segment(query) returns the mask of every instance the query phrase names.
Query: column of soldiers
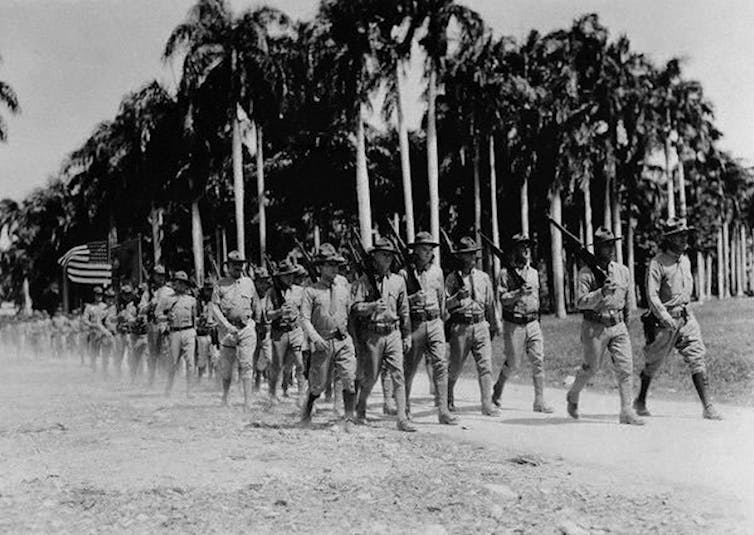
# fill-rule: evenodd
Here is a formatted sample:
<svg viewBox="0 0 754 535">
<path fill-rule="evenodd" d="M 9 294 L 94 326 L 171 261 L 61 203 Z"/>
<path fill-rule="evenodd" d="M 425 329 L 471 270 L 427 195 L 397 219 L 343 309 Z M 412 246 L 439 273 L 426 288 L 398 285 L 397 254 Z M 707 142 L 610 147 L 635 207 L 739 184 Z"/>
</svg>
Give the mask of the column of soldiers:
<svg viewBox="0 0 754 535">
<path fill-rule="evenodd" d="M 150 284 L 136 289 L 124 283 L 117 296 L 113 289 L 94 288 L 94 299 L 78 314 L 66 315 L 59 308 L 51 318 L 36 312 L 28 321 L 6 320 L 0 329 L 3 345 L 39 358 L 48 351 L 56 358 L 78 354 L 94 370 L 107 378 L 111 365 L 119 376 L 125 354 L 133 383 L 146 364 L 148 385 L 153 386 L 158 369 L 165 374 L 165 395 L 171 394 L 176 374 L 185 368 L 186 392 L 190 397 L 194 384 L 215 370 L 222 387 L 222 405 L 228 405 L 234 372 L 239 379 L 246 411 L 252 409 L 252 398 L 266 379 L 269 405 L 274 407 L 295 383 L 302 426 L 310 426 L 319 396 L 333 388 L 345 429 L 368 424 L 367 405 L 373 387 L 383 375 L 384 412 L 394 414 L 399 431 L 415 432 L 411 409 L 412 386 L 420 361 L 427 360 L 439 424 L 456 425 L 455 387 L 470 353 L 477 372 L 482 415 L 498 417 L 505 383 L 519 371 L 525 354 L 530 363 L 534 390 L 533 412 L 553 413 L 544 396 L 544 338 L 540 323 L 539 275 L 531 263 L 532 239 L 520 233 L 512 237 L 511 260 L 500 272 L 494 288 L 489 276 L 477 267 L 480 248 L 472 237 L 462 237 L 451 251 L 454 262 L 445 272 L 433 261 L 438 245 L 427 232 L 419 232 L 409 248 L 411 261 L 396 269 L 398 252 L 395 241 L 381 237 L 368 252 L 369 269 L 355 269 L 331 243 L 320 245 L 307 269 L 288 260 L 253 268 L 236 250 L 227 255 L 226 276 L 197 289 L 185 271 L 175 272 L 169 285 L 164 267 L 156 266 Z M 690 228 L 681 220 L 670 220 L 664 230 L 661 250 L 650 262 L 645 288 L 650 309 L 645 362 L 638 395 L 634 396 L 632 345 L 628 330 L 634 286 L 627 268 L 614 261 L 616 238 L 609 229 L 597 229 L 593 242 L 597 264 L 578 271 L 577 307 L 583 317 L 580 332 L 584 360 L 566 397 L 566 410 L 572 418 L 579 419 L 579 395 L 609 355 L 615 369 L 620 401 L 619 423 L 643 426 L 642 416 L 650 416 L 646 400 L 651 380 L 672 350 L 677 349 L 689 367 L 706 419 L 722 419 L 709 398 L 704 346 L 699 325 L 689 309 L 693 282 L 687 251 Z M 502 336 L 502 368 L 493 379 L 492 339 Z"/>
</svg>

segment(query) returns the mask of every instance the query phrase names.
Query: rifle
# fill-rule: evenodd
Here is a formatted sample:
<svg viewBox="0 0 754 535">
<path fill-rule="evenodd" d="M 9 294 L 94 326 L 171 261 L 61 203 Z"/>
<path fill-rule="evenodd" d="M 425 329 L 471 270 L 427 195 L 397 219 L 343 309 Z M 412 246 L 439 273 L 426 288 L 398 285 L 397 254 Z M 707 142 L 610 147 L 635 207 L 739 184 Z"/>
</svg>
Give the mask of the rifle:
<svg viewBox="0 0 754 535">
<path fill-rule="evenodd" d="M 547 216 L 549 222 L 559 230 L 560 230 L 567 239 L 577 247 L 576 253 L 582 260 L 593 272 L 597 283 L 600 287 L 604 285 L 605 281 L 608 279 L 608 275 L 601 266 L 596 256 L 587 249 L 579 239 L 551 217 Z"/>
<path fill-rule="evenodd" d="M 520 275 L 509 259 L 500 248 L 498 248 L 490 238 L 483 233 L 479 232 L 480 237 L 490 248 L 493 254 L 500 260 L 501 264 L 507 271 L 513 279 L 516 286 L 520 288 L 527 284 L 526 280 Z"/>
<path fill-rule="evenodd" d="M 389 234 L 389 238 L 393 243 L 399 253 L 398 257 L 401 264 L 407 275 L 406 280 L 407 294 L 410 295 L 422 290 L 421 284 L 415 272 L 410 252 L 407 246 L 400 236 L 390 220 L 386 218 L 388 224 Z"/>
<path fill-rule="evenodd" d="M 366 276 L 372 288 L 374 295 L 381 296 L 376 271 L 369 255 L 364 248 L 362 243 L 358 237 L 354 235 L 354 231 L 352 228 L 349 242 L 349 246 L 354 254 L 357 261 L 357 269 L 360 269 L 361 273 Z"/>
<path fill-rule="evenodd" d="M 285 291 L 279 278 L 279 272 L 269 256 L 270 255 L 265 254 L 265 260 L 266 266 L 272 278 L 273 288 L 273 299 L 275 306 L 282 306 L 285 301 L 284 297 Z"/>
<path fill-rule="evenodd" d="M 316 282 L 318 279 L 318 274 L 316 269 L 314 266 L 314 262 L 312 258 L 300 240 L 294 236 L 294 242 L 301 253 L 302 257 L 302 262 L 312 282 Z"/>
</svg>

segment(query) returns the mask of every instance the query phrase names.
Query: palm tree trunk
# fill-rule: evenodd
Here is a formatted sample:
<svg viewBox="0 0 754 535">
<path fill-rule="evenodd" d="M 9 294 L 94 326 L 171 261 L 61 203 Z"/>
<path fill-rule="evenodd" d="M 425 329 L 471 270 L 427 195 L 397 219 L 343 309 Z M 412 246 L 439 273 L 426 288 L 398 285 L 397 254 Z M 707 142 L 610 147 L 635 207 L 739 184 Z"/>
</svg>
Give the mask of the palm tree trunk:
<svg viewBox="0 0 754 535">
<path fill-rule="evenodd" d="M 315 250 L 318 250 L 321 244 L 321 234 L 320 227 L 318 223 L 315 223 L 313 231 L 313 238 Z"/>
<path fill-rule="evenodd" d="M 111 250 L 117 245 L 118 241 L 118 236 L 117 227 L 113 211 L 111 209 L 109 216 L 108 242 L 109 251 Z"/>
<path fill-rule="evenodd" d="M 708 298 L 712 298 L 712 283 L 713 261 L 712 256 L 708 251 L 705 255 L 705 260 L 706 282 L 706 294 Z"/>
<path fill-rule="evenodd" d="M 702 251 L 697 249 L 696 255 L 697 275 L 696 279 L 697 283 L 697 296 L 699 301 L 704 301 L 706 297 L 706 278 L 704 257 Z"/>
<path fill-rule="evenodd" d="M 676 214 L 675 210 L 674 193 L 674 186 L 673 171 L 670 166 L 670 152 L 672 148 L 669 138 L 665 143 L 664 151 L 665 159 L 665 169 L 667 184 L 666 182 L 667 198 L 667 204 L 668 218 L 675 218 Z"/>
<path fill-rule="evenodd" d="M 162 260 L 163 219 L 164 209 L 160 207 L 153 206 L 150 215 L 150 221 L 152 229 L 153 257 L 155 266 L 160 265 Z"/>
<path fill-rule="evenodd" d="M 717 238 L 717 296 L 719 300 L 725 297 L 725 257 L 724 238 L 723 229 L 722 227 L 718 229 Z"/>
<path fill-rule="evenodd" d="M 402 80 L 403 62 L 399 60 L 396 66 L 396 84 L 398 95 L 397 116 L 401 165 L 402 180 L 404 201 L 404 206 L 406 217 L 406 231 L 407 239 L 409 243 L 414 241 L 415 234 L 411 171 L 410 160 L 410 152 L 408 131 L 404 115 L 404 104 L 402 86 Z"/>
<path fill-rule="evenodd" d="M 722 295 L 724 299 L 730 297 L 730 263 L 729 231 L 729 226 L 727 220 L 723 222 L 722 231 L 722 242 L 723 252 L 722 256 L 723 290 Z"/>
<path fill-rule="evenodd" d="M 372 244 L 372 222 L 368 172 L 367 168 L 365 138 L 365 129 L 363 119 L 363 103 L 359 109 L 359 113 L 356 122 L 356 180 L 357 198 L 361 240 L 365 248 L 371 248 Z"/>
<path fill-rule="evenodd" d="M 677 151 L 678 157 L 678 166 L 677 170 L 678 178 L 678 184 L 679 192 L 678 199 L 679 217 L 683 218 L 687 218 L 687 213 L 685 185 L 685 172 L 683 163 L 681 157 L 682 149 L 679 147 Z"/>
<path fill-rule="evenodd" d="M 244 206 L 243 158 L 242 153 L 241 126 L 239 120 L 234 111 L 232 126 L 232 161 L 236 228 L 236 247 L 242 258 L 245 258 L 245 229 Z"/>
<path fill-rule="evenodd" d="M 192 201 L 191 208 L 192 247 L 194 260 L 195 279 L 197 284 L 201 287 L 204 281 L 204 244 L 202 222 L 199 207 L 199 198 Z"/>
<path fill-rule="evenodd" d="M 611 185 L 612 179 L 608 174 L 605 178 L 605 189 L 604 198 L 603 205 L 604 203 L 603 220 L 603 227 L 609 230 L 612 226 L 612 215 L 611 211 L 612 205 L 610 196 L 611 194 Z"/>
<path fill-rule="evenodd" d="M 481 166 L 480 160 L 481 160 L 479 141 L 476 135 L 473 136 L 473 179 L 474 201 L 474 236 L 478 245 L 481 245 L 481 240 L 480 236 L 481 228 L 481 215 L 482 211 L 481 204 L 481 186 L 480 182 Z"/>
<path fill-rule="evenodd" d="M 428 104 L 427 127 L 427 159 L 430 219 L 430 230 L 434 241 L 439 242 L 440 236 L 439 205 L 439 178 L 438 155 L 436 121 L 436 95 L 437 91 L 436 82 L 437 74 L 435 65 L 431 63 L 428 79 Z M 435 263 L 439 264 L 440 260 L 439 250 L 435 256 Z"/>
<path fill-rule="evenodd" d="M 738 253 L 737 255 L 738 261 L 737 266 L 738 272 L 737 279 L 737 296 L 741 297 L 744 296 L 746 287 L 746 275 L 744 267 L 745 263 L 745 247 L 744 249 L 745 232 L 743 224 L 739 224 L 737 239 L 737 249 Z"/>
<path fill-rule="evenodd" d="M 630 290 L 628 295 L 630 308 L 635 308 L 637 304 L 635 268 L 634 232 L 636 221 L 634 218 L 629 215 L 627 223 L 626 236 L 626 252 L 627 266 L 629 270 L 630 279 L 633 286 Z"/>
<path fill-rule="evenodd" d="M 255 123 L 257 145 L 256 156 L 257 186 L 258 214 L 259 224 L 260 261 L 260 265 L 264 265 L 266 254 L 266 205 L 263 148 L 263 130 L 261 124 Z"/>
<path fill-rule="evenodd" d="M 23 306 L 24 313 L 28 316 L 32 313 L 33 307 L 33 303 L 30 294 L 30 288 L 29 281 L 28 277 L 24 277 L 22 284 Z"/>
<path fill-rule="evenodd" d="M 564 287 L 564 270 L 562 236 L 560 231 L 551 225 L 551 255 L 553 279 L 554 305 L 555 313 L 558 318 L 566 318 L 566 313 Z M 562 208 L 561 191 L 560 186 L 556 185 L 551 193 L 550 204 L 550 215 L 556 222 L 561 223 L 562 219 Z"/>
<path fill-rule="evenodd" d="M 591 252 L 593 252 L 593 230 L 593 218 L 591 198 L 591 191 L 590 180 L 586 180 L 582 189 L 584 204 L 584 218 L 585 242 L 587 249 Z"/>
<path fill-rule="evenodd" d="M 521 232 L 528 236 L 529 234 L 529 212 L 528 189 L 528 176 L 525 176 L 520 188 Z"/>
<path fill-rule="evenodd" d="M 618 184 L 617 175 L 614 175 L 611 181 L 611 189 L 610 193 L 611 203 L 612 227 L 615 238 L 622 237 L 622 219 L 619 189 L 618 188 Z M 623 265 L 623 253 L 622 242 L 618 241 L 615 248 L 616 254 L 616 262 Z"/>
<path fill-rule="evenodd" d="M 490 176 L 491 213 L 491 225 L 492 239 L 496 246 L 500 246 L 500 235 L 498 219 L 498 196 L 497 189 L 496 160 L 494 136 L 492 133 L 489 138 L 489 154 Z M 493 281 L 497 281 L 497 274 L 500 268 L 500 260 L 493 255 L 492 268 Z"/>
</svg>

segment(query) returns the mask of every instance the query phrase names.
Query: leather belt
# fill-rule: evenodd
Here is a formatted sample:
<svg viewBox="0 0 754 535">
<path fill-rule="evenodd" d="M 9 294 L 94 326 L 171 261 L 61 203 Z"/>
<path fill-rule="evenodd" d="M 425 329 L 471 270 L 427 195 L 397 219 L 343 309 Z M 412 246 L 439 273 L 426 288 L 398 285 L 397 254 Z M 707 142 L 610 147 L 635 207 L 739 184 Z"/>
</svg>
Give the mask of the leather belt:
<svg viewBox="0 0 754 535">
<path fill-rule="evenodd" d="M 668 313 L 670 314 L 672 318 L 677 319 L 681 318 L 686 319 L 688 318 L 688 309 L 686 305 L 682 305 L 668 309 Z"/>
<path fill-rule="evenodd" d="M 583 315 L 585 319 L 592 322 L 601 324 L 607 327 L 611 327 L 623 323 L 624 319 L 623 318 L 622 312 L 617 315 L 608 315 L 600 314 L 594 311 L 588 310 L 583 312 Z"/>
<path fill-rule="evenodd" d="M 481 323 L 485 321 L 486 319 L 483 313 L 465 314 L 456 313 L 451 315 L 451 322 L 467 325 L 473 325 Z"/>
<path fill-rule="evenodd" d="M 397 322 L 387 323 L 380 323 L 370 322 L 367 326 L 369 331 L 375 334 L 382 335 L 387 335 L 398 329 Z"/>
<path fill-rule="evenodd" d="M 190 326 L 178 327 L 171 327 L 170 332 L 178 332 L 187 330 L 195 328 L 194 327 L 194 325 L 188 325 Z"/>
<path fill-rule="evenodd" d="M 294 330 L 299 326 L 294 323 L 272 322 L 272 329 L 276 331 L 284 332 L 286 333 Z"/>
<path fill-rule="evenodd" d="M 335 340 L 340 341 L 346 340 L 348 336 L 347 332 L 341 329 L 339 329 L 323 337 L 324 340 L 327 341 Z"/>
<path fill-rule="evenodd" d="M 431 321 L 440 317 L 440 311 L 437 309 L 433 310 L 418 310 L 410 312 L 410 316 L 412 323 L 419 323 L 427 321 Z"/>
<path fill-rule="evenodd" d="M 506 310 L 502 310 L 502 315 L 503 319 L 511 323 L 522 325 L 526 325 L 539 319 L 539 313 L 521 314 Z"/>
</svg>

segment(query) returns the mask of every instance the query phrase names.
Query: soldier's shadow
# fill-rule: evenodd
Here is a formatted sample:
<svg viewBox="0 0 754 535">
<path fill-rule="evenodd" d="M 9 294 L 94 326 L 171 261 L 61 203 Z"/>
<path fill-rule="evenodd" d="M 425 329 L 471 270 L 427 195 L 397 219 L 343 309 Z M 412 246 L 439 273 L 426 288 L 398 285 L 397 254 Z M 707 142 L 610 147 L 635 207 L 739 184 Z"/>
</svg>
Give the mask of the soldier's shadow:
<svg viewBox="0 0 754 535">
<path fill-rule="evenodd" d="M 537 418 L 512 418 L 500 420 L 500 423 L 514 425 L 537 426 L 559 425 L 582 424 L 599 424 L 604 425 L 618 422 L 616 414 L 610 414 L 586 415 L 582 414 L 578 420 L 568 417 L 553 416 Z"/>
</svg>

